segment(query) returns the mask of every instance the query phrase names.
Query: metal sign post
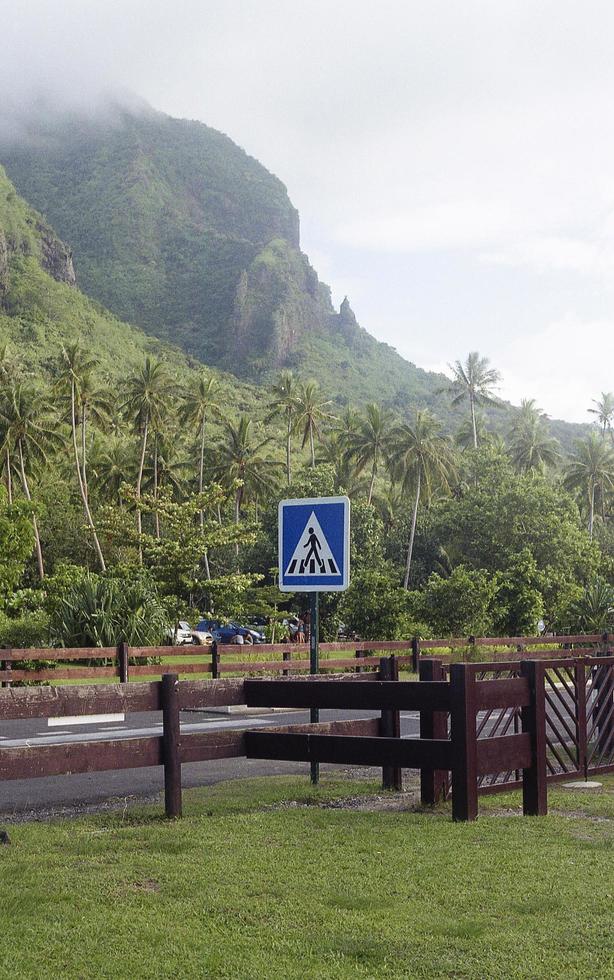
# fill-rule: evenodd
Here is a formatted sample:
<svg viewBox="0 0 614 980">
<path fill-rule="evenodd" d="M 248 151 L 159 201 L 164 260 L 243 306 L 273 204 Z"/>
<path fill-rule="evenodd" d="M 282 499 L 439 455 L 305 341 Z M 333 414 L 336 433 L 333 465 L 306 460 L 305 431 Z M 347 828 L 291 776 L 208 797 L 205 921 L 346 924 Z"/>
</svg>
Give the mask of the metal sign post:
<svg viewBox="0 0 614 980">
<path fill-rule="evenodd" d="M 350 502 L 346 496 L 324 498 L 307 498 L 284 500 L 279 503 L 279 590 L 290 592 L 305 592 L 310 594 L 310 675 L 319 673 L 319 593 L 325 591 L 341 591 L 348 588 L 350 575 Z M 315 785 L 319 780 L 319 763 L 311 762 L 311 780 Z M 319 709 L 313 707 L 310 712 L 310 722 L 319 722 Z"/>
<path fill-rule="evenodd" d="M 318 674 L 319 670 L 319 592 L 312 592 L 310 595 L 310 674 Z M 311 781 L 315 786 L 319 781 L 319 763 L 311 761 Z M 314 723 L 319 721 L 319 708 L 310 708 L 310 722 Z"/>
</svg>

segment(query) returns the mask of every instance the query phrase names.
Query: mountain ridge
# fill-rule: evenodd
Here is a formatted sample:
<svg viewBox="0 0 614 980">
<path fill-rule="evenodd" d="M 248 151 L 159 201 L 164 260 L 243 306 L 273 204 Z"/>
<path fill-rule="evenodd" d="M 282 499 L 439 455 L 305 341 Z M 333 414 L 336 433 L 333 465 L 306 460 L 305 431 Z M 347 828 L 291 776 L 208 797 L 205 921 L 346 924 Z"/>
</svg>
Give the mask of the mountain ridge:
<svg viewBox="0 0 614 980">
<path fill-rule="evenodd" d="M 448 380 L 418 367 L 360 327 L 346 298 L 338 311 L 334 309 L 329 287 L 322 283 L 300 246 L 300 220 L 282 182 L 225 135 L 197 121 L 175 119 L 155 110 L 118 109 L 114 118 L 52 117 L 22 127 L 21 142 L 0 145 L 0 158 L 20 193 L 44 214 L 73 253 L 77 279 L 84 291 L 117 315 L 209 364 L 261 385 L 283 366 L 316 378 L 337 407 L 376 399 L 406 416 L 413 407 L 430 407 L 451 428 L 456 417 L 440 390 Z M 585 428 L 555 420 L 552 429 L 567 444 Z M 491 414 L 491 426 L 501 431 L 510 410 Z"/>
</svg>

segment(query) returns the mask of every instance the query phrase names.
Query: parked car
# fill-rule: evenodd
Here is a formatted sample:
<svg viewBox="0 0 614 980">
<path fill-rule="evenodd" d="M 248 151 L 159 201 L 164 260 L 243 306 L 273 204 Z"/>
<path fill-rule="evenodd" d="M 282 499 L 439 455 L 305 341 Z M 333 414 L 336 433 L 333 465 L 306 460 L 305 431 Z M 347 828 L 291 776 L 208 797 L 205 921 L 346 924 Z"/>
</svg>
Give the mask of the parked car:
<svg viewBox="0 0 614 980">
<path fill-rule="evenodd" d="M 177 625 L 168 629 L 166 636 L 167 642 L 172 645 L 181 645 L 192 644 L 193 642 L 192 630 L 189 623 L 185 621 L 180 621 Z"/>
<path fill-rule="evenodd" d="M 209 621 L 203 620 L 197 624 L 197 626 L 191 632 L 192 642 L 197 645 L 210 645 L 213 643 L 214 637 L 207 625 Z"/>
<path fill-rule="evenodd" d="M 265 643 L 265 635 L 260 631 L 251 627 L 245 627 L 232 622 L 224 623 L 220 620 L 214 619 L 203 619 L 197 625 L 196 629 L 192 631 L 195 638 L 195 642 L 200 642 L 195 636 L 206 632 L 210 633 L 213 639 L 220 643 L 234 643 L 237 635 L 241 635 L 246 643 Z"/>
</svg>

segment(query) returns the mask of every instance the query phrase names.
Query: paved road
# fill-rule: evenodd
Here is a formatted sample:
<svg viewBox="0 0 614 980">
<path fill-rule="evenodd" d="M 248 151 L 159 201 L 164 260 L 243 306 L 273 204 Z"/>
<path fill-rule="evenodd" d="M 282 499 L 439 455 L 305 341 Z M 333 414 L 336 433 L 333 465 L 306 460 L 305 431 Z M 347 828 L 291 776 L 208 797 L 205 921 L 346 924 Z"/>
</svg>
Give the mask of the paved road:
<svg viewBox="0 0 614 980">
<path fill-rule="evenodd" d="M 160 767 L 92 773 L 0 782 L 0 817 L 46 816 L 66 810 L 85 810 L 106 805 L 120 806 L 124 800 L 157 800 L 163 788 L 163 773 Z M 49 728 L 45 719 L 4 722 L 0 729 L 0 747 L 19 747 L 27 745 L 45 745 L 108 739 L 140 737 L 162 733 L 161 715 L 157 713 L 128 714 L 124 722 Z M 309 773 L 309 764 L 240 759 L 229 759 L 187 764 L 182 767 L 183 787 L 209 785 L 222 780 L 260 775 Z M 243 728 L 257 728 L 309 722 L 309 711 L 277 712 L 269 714 L 222 715 L 210 713 L 186 712 L 181 714 L 182 732 L 196 732 Z M 321 721 L 377 717 L 379 712 L 321 710 Z M 419 734 L 419 716 L 417 712 L 403 712 L 401 716 L 402 735 L 411 737 Z"/>
</svg>

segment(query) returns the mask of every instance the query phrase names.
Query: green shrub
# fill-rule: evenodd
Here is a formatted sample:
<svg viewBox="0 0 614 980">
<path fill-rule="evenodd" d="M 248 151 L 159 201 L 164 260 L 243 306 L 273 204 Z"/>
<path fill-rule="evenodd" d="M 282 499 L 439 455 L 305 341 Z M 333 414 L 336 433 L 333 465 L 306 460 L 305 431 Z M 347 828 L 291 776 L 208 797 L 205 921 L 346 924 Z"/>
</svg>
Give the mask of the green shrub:
<svg viewBox="0 0 614 980">
<path fill-rule="evenodd" d="M 99 646 L 108 647 L 124 642 L 134 646 L 156 646 L 162 643 L 169 626 L 168 613 L 155 588 L 145 577 L 130 581 L 87 573 L 80 581 L 72 582 L 58 598 L 51 614 L 50 627 L 51 638 L 60 646 L 73 647 Z"/>
</svg>

